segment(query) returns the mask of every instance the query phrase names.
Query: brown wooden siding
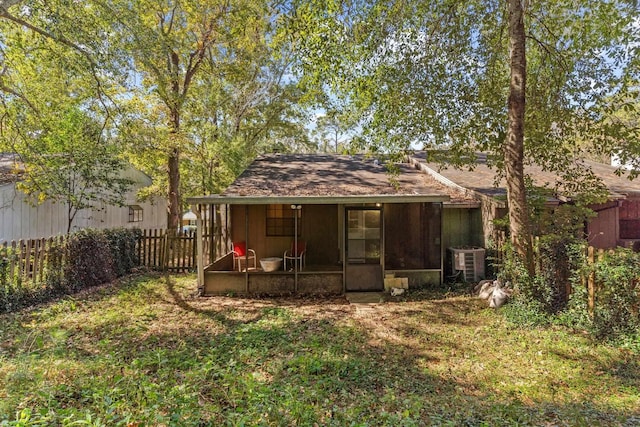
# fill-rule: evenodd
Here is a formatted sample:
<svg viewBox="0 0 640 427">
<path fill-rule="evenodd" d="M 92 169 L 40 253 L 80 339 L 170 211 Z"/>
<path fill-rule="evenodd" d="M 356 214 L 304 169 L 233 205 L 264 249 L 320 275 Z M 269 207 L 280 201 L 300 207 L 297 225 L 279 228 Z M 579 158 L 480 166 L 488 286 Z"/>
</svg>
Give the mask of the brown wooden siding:
<svg viewBox="0 0 640 427">
<path fill-rule="evenodd" d="M 587 227 L 587 238 L 588 244 L 596 248 L 612 248 L 617 246 L 619 230 L 618 229 L 618 211 L 617 204 L 612 203 L 591 207 L 598 215 L 590 220 Z"/>
<path fill-rule="evenodd" d="M 443 229 L 443 246 L 445 249 L 449 247 L 484 246 L 483 229 L 482 218 L 480 209 L 476 208 L 445 208 L 443 211 L 442 223 Z"/>
</svg>

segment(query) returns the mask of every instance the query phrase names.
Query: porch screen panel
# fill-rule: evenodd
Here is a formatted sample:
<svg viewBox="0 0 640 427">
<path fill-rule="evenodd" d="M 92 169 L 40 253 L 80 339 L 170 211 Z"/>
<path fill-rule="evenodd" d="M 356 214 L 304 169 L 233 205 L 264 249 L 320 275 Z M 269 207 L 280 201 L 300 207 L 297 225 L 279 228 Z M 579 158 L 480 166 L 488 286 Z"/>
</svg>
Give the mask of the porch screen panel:
<svg viewBox="0 0 640 427">
<path fill-rule="evenodd" d="M 442 215 L 442 203 L 425 203 L 423 206 L 423 213 L 422 217 L 425 224 L 425 234 L 424 239 L 426 251 L 425 256 L 425 265 L 430 269 L 440 269 L 441 267 L 442 250 L 441 241 Z"/>
<path fill-rule="evenodd" d="M 384 206 L 385 226 L 385 268 L 393 270 L 430 269 L 439 269 L 441 265 L 441 246 L 440 237 L 441 217 L 442 213 L 440 204 L 432 203 L 415 203 L 413 204 L 388 204 Z"/>
</svg>

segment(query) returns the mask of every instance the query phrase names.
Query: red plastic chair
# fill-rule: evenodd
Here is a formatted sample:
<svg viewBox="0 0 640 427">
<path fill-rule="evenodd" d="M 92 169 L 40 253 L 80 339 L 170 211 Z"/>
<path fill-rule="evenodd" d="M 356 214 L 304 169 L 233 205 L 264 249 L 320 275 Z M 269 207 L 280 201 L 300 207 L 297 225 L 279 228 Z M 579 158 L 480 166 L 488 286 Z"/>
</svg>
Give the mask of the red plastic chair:
<svg viewBox="0 0 640 427">
<path fill-rule="evenodd" d="M 284 270 L 287 271 L 287 260 L 291 260 L 299 266 L 299 271 L 303 270 L 304 263 L 306 250 L 306 242 L 302 240 L 298 240 L 296 248 L 295 241 L 291 243 L 291 247 L 289 250 L 285 251 L 283 256 L 284 262 Z"/>
<path fill-rule="evenodd" d="M 253 268 L 257 270 L 257 260 L 255 251 L 252 249 L 247 249 L 246 242 L 242 241 L 243 242 L 233 242 L 233 250 L 234 270 L 237 264 L 238 271 L 242 271 L 242 262 L 245 261 L 247 267 L 252 260 L 253 262 Z"/>
</svg>

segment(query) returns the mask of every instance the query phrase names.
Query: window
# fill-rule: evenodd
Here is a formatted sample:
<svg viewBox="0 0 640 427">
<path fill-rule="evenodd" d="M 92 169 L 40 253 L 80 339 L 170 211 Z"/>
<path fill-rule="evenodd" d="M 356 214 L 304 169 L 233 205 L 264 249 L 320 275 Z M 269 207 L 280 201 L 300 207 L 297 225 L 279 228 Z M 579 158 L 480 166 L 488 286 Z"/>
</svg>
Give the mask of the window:
<svg viewBox="0 0 640 427">
<path fill-rule="evenodd" d="M 348 220 L 347 224 L 348 230 L 347 251 L 347 255 L 349 263 L 363 263 L 380 264 L 380 258 L 381 243 L 380 232 L 381 226 L 379 209 L 364 209 L 352 208 L 347 211 L 347 216 Z"/>
<path fill-rule="evenodd" d="M 129 208 L 129 222 L 142 222 L 143 220 L 143 209 L 141 206 L 137 205 L 130 205 Z"/>
<path fill-rule="evenodd" d="M 621 205 L 619 212 L 619 217 L 620 239 L 640 239 L 640 200 L 624 200 Z"/>
<path fill-rule="evenodd" d="M 298 235 L 300 235 L 301 227 L 300 218 L 301 220 L 301 211 L 291 209 L 291 205 L 272 204 L 267 206 L 266 215 L 266 236 L 294 236 L 295 230 L 295 219 L 294 212 L 298 212 Z"/>
</svg>

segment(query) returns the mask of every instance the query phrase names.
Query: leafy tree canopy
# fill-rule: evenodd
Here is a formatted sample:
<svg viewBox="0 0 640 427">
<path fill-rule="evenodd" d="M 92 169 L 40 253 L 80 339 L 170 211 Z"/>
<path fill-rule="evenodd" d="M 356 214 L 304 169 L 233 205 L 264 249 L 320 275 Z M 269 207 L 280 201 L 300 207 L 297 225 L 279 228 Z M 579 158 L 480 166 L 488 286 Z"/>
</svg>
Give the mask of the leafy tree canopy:
<svg viewBox="0 0 640 427">
<path fill-rule="evenodd" d="M 472 151 L 492 152 L 495 166 L 502 167 L 502 150 L 506 133 L 509 80 L 508 16 L 505 1 L 481 1 L 461 2 L 441 0 L 431 2 L 318 0 L 296 2 L 292 7 L 289 34 L 297 43 L 302 56 L 301 65 L 307 85 L 318 86 L 349 101 L 359 110 L 358 120 L 369 146 L 387 150 L 447 147 L 453 156 L 447 160 L 460 164 L 473 163 Z M 638 9 L 634 2 L 616 1 L 550 1 L 526 2 L 525 16 L 527 67 L 525 148 L 528 159 L 558 171 L 573 169 L 571 161 L 584 155 L 576 141 L 589 141 L 582 149 L 607 154 L 621 149 L 626 157 L 640 156 L 638 145 L 639 127 L 611 119 L 616 111 L 638 112 L 637 94 L 640 69 L 638 62 L 640 29 Z"/>
<path fill-rule="evenodd" d="M 305 130 L 306 111 L 298 102 L 302 95 L 291 73 L 292 58 L 287 40 L 277 39 L 274 29 L 280 12 L 271 2 L 238 0 L 230 2 L 211 0 L 197 2 L 184 0 L 156 2 L 146 0 L 126 1 L 117 0 L 76 2 L 63 0 L 22 2 L 10 0 L 0 3 L 0 60 L 2 64 L 0 87 L 5 129 L 15 133 L 24 129 L 24 122 L 42 123 L 40 97 L 46 99 L 46 108 L 54 111 L 57 104 L 75 106 L 103 123 L 104 127 L 118 142 L 121 155 L 153 177 L 155 183 L 146 193 L 162 194 L 168 198 L 170 225 L 175 224 L 183 208 L 182 195 L 218 192 L 259 153 L 276 149 L 286 151 L 300 147 L 311 147 Z M 6 140 L 6 150 L 16 151 L 22 147 Z M 31 135 L 24 134 L 23 147 L 29 146 Z M 52 125 L 58 118 L 51 114 L 46 120 Z"/>
</svg>

